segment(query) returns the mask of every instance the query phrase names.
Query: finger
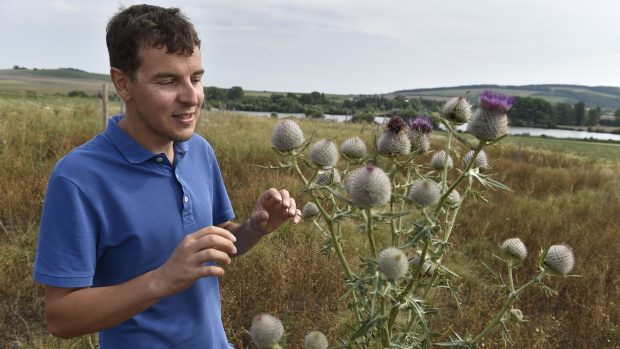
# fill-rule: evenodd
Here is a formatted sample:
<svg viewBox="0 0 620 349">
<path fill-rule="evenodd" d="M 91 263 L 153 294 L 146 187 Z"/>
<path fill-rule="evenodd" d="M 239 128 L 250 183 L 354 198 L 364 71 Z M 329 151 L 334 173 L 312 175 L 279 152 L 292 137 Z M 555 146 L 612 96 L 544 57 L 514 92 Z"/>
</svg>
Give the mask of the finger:
<svg viewBox="0 0 620 349">
<path fill-rule="evenodd" d="M 301 212 L 298 208 L 296 211 L 296 213 L 293 219 L 293 222 L 296 224 L 300 223 L 302 219 L 301 216 Z"/>
<path fill-rule="evenodd" d="M 189 235 L 194 239 L 198 240 L 205 236 L 210 235 L 218 235 L 227 239 L 233 242 L 236 242 L 236 237 L 229 231 L 225 229 L 215 226 L 210 226 L 201 229 Z"/>
<path fill-rule="evenodd" d="M 290 217 L 294 217 L 296 213 L 297 212 L 295 199 L 291 197 L 292 198 L 289 198 L 290 205 L 288 209 L 288 214 Z"/>
<path fill-rule="evenodd" d="M 214 248 L 206 249 L 200 251 L 194 255 L 192 259 L 195 264 L 201 264 L 205 262 L 212 261 L 222 264 L 227 265 L 231 263 L 231 259 L 228 253 L 218 250 Z"/>
<path fill-rule="evenodd" d="M 291 204 L 290 200 L 291 200 L 289 192 L 285 189 L 283 189 L 279 192 L 283 201 L 281 203 L 283 207 L 288 208 L 289 208 Z"/>
<path fill-rule="evenodd" d="M 199 272 L 200 277 L 216 276 L 220 277 L 224 275 L 225 273 L 224 269 L 222 267 L 209 265 L 211 266 L 204 266 L 200 267 Z"/>
<path fill-rule="evenodd" d="M 283 201 L 280 192 L 274 188 L 270 188 L 261 194 L 257 200 L 255 209 L 260 210 L 264 207 L 270 206 L 274 204 L 278 204 Z"/>
<path fill-rule="evenodd" d="M 198 239 L 192 247 L 192 251 L 195 252 L 201 251 L 207 249 L 215 249 L 231 254 L 236 254 L 237 250 L 233 242 L 227 238 L 216 234 L 210 234 Z"/>
</svg>

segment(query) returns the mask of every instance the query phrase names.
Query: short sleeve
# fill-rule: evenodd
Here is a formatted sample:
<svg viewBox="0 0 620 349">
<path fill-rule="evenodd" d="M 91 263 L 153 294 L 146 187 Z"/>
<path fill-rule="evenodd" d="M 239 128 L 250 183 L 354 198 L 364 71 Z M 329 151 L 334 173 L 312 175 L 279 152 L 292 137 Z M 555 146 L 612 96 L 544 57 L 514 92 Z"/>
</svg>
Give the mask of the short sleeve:
<svg viewBox="0 0 620 349">
<path fill-rule="evenodd" d="M 92 285 L 96 262 L 96 245 L 97 241 L 96 218 L 93 208 L 84 194 L 75 184 L 68 179 L 57 175 L 51 175 L 43 208 L 33 275 L 35 281 L 51 286 L 68 288 L 79 287 L 87 287 Z"/>
<path fill-rule="evenodd" d="M 225 186 L 217 160 L 213 150 L 210 146 L 209 148 L 210 161 L 211 165 L 211 177 L 213 182 L 212 189 L 213 196 L 212 200 L 213 204 L 213 209 L 212 216 L 214 225 L 218 225 L 234 218 L 234 212 L 227 193 Z"/>
</svg>

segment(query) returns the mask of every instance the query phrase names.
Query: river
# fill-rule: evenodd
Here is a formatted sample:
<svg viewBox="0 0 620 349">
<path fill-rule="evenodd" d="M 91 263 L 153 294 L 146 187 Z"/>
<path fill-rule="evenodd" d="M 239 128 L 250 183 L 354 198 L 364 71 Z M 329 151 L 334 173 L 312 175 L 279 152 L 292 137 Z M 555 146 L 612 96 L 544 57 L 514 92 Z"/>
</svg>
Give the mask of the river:
<svg viewBox="0 0 620 349">
<path fill-rule="evenodd" d="M 509 126 L 508 133 L 514 135 L 546 136 L 556 138 L 579 139 L 590 139 L 620 141 L 620 134 L 603 133 L 582 131 L 570 130 L 552 129 Z M 352 116 L 340 115 L 332 115 L 326 114 L 324 119 L 340 122 L 349 120 Z M 240 111 L 233 112 L 234 113 L 264 117 L 270 117 L 272 113 L 268 112 Z M 301 113 L 278 113 L 278 118 L 283 118 L 292 116 L 299 118 L 305 118 L 305 115 Z M 382 117 L 375 117 L 375 121 L 378 123 L 384 123 L 386 118 Z M 466 125 L 461 125 L 456 129 L 464 131 L 466 129 Z"/>
</svg>

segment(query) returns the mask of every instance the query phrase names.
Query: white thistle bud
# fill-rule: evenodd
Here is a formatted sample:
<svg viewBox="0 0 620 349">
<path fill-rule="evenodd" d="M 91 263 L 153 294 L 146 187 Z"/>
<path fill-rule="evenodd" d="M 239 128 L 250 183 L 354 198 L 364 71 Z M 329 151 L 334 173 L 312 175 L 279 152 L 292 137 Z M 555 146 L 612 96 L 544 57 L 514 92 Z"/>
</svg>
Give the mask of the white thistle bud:
<svg viewBox="0 0 620 349">
<path fill-rule="evenodd" d="M 509 312 L 509 319 L 513 322 L 517 323 L 521 323 L 525 322 L 524 316 L 521 310 L 517 308 L 511 308 Z"/>
<path fill-rule="evenodd" d="M 446 164 L 448 169 L 454 168 L 453 167 L 453 161 L 450 155 L 447 155 L 447 164 L 446 161 L 446 152 L 442 150 L 437 152 L 436 152 L 431 159 L 430 164 L 431 167 L 438 171 L 440 171 L 444 169 L 444 164 Z"/>
<path fill-rule="evenodd" d="M 278 122 L 274 127 L 272 131 L 272 145 L 277 149 L 281 151 L 289 151 L 297 148 L 302 145 L 304 141 L 304 137 L 303 133 L 301 129 L 295 121 L 288 119 L 278 121 Z"/>
<path fill-rule="evenodd" d="M 572 249 L 567 245 L 552 245 L 549 249 L 547 254 L 544 260 L 545 265 L 554 272 L 561 275 L 567 275 L 572 269 L 574 265 L 574 254 Z"/>
<path fill-rule="evenodd" d="M 481 150 L 478 154 L 477 158 L 476 159 L 476 163 L 471 167 L 473 168 L 477 168 L 481 170 L 482 171 L 484 171 L 488 169 L 488 158 L 486 152 L 483 151 L 485 150 Z M 473 157 L 474 151 L 470 150 L 471 151 L 467 152 L 463 158 L 464 167 L 467 167 L 468 165 L 471 161 Z"/>
<path fill-rule="evenodd" d="M 339 158 L 339 154 L 336 144 L 330 140 L 324 139 L 320 140 L 311 146 L 309 150 L 309 156 L 311 161 L 315 164 L 319 166 L 326 167 L 330 168 L 336 166 Z"/>
<path fill-rule="evenodd" d="M 315 203 L 311 202 L 307 202 L 303 207 L 301 212 L 302 214 L 302 218 L 307 219 L 312 219 L 319 213 L 319 209 L 317 205 Z"/>
<path fill-rule="evenodd" d="M 494 111 L 485 110 L 479 107 L 476 111 L 469 123 L 468 122 L 467 132 L 473 135 L 480 140 L 485 141 L 494 141 L 507 133 L 508 127 L 508 116 L 504 113 L 498 113 Z"/>
<path fill-rule="evenodd" d="M 457 124 L 462 124 L 468 122 L 472 114 L 471 105 L 464 97 L 460 96 L 459 97 L 455 97 L 447 101 L 443 107 L 440 114 L 442 117 L 453 122 Z"/>
<path fill-rule="evenodd" d="M 521 312 L 521 310 L 517 308 L 511 308 L 510 311 L 504 314 L 504 321 L 508 321 L 516 323 L 521 323 L 525 322 L 525 317 L 523 316 L 523 312 Z"/>
<path fill-rule="evenodd" d="M 324 185 L 337 184 L 341 182 L 341 178 L 338 170 L 336 168 L 326 171 L 322 171 L 318 173 L 315 179 L 315 184 L 320 185 Z"/>
<path fill-rule="evenodd" d="M 452 207 L 456 207 L 460 206 L 461 201 L 461 197 L 458 191 L 457 190 L 453 190 L 448 196 L 446 200 L 447 204 Z"/>
<path fill-rule="evenodd" d="M 318 331 L 313 331 L 308 333 L 305 337 L 304 342 L 304 349 L 328 349 L 328 342 L 326 336 L 322 332 Z"/>
<path fill-rule="evenodd" d="M 389 280 L 397 280 L 403 277 L 407 273 L 408 269 L 408 260 L 406 254 L 401 250 L 395 247 L 388 247 L 379 253 L 377 258 L 378 266 L 379 271 L 383 273 Z"/>
<path fill-rule="evenodd" d="M 390 200 L 391 192 L 391 183 L 389 178 L 381 168 L 371 165 L 367 165 L 353 170 L 349 175 L 346 181 L 346 190 L 350 197 L 352 202 L 357 206 L 366 207 L 378 206 L 386 204 Z"/>
<path fill-rule="evenodd" d="M 432 262 L 427 258 L 425 258 L 425 260 L 422 266 L 420 273 L 421 276 L 431 276 L 434 272 L 435 268 Z M 411 263 L 417 267 L 419 263 L 421 255 L 421 251 L 417 251 L 415 255 L 411 258 Z"/>
<path fill-rule="evenodd" d="M 415 131 L 410 132 L 410 141 L 412 144 L 412 148 L 417 151 L 419 151 L 422 153 L 427 153 L 430 149 L 430 134 L 426 134 Z"/>
<path fill-rule="evenodd" d="M 403 131 L 395 133 L 387 128 L 380 136 L 377 142 L 377 149 L 380 154 L 387 155 L 392 155 L 396 156 L 403 155 L 408 155 L 411 149 L 411 145 L 408 133 Z"/>
<path fill-rule="evenodd" d="M 439 185 L 432 180 L 428 179 L 423 179 L 414 181 L 411 187 L 408 197 L 413 203 L 419 206 L 425 207 L 434 205 L 438 203 L 441 197 L 441 189 Z"/>
<path fill-rule="evenodd" d="M 258 348 L 272 348 L 280 339 L 284 333 L 284 329 L 281 321 L 277 318 L 268 314 L 259 314 L 253 318 L 250 330 L 251 337 L 254 343 Z"/>
<path fill-rule="evenodd" d="M 522 262 L 527 256 L 527 249 L 525 245 L 520 238 L 511 238 L 504 241 L 500 246 L 500 250 L 505 254 Z"/>
<path fill-rule="evenodd" d="M 364 159 L 367 155 L 367 150 L 366 146 L 362 140 L 358 137 L 354 137 L 346 140 L 341 144 L 341 152 L 346 156 L 351 159 Z"/>
</svg>

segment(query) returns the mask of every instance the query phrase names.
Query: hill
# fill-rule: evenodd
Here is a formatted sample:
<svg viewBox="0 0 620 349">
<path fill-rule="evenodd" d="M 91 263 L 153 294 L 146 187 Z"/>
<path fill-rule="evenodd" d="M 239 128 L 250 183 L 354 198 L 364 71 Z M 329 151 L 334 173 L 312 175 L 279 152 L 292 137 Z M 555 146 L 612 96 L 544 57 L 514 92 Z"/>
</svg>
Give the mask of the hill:
<svg viewBox="0 0 620 349">
<path fill-rule="evenodd" d="M 478 96 L 485 90 L 489 89 L 509 95 L 525 97 L 532 97 L 541 98 L 549 102 L 554 103 L 564 102 L 573 104 L 579 101 L 584 101 L 588 107 L 597 106 L 609 110 L 614 110 L 620 108 L 620 87 L 598 86 L 593 87 L 578 85 L 545 84 L 543 85 L 524 85 L 520 86 L 512 85 L 470 85 L 453 87 L 401 90 L 390 93 L 385 96 L 393 96 L 416 97 L 443 100 L 454 96 L 467 94 L 470 100 L 477 100 Z"/>
<path fill-rule="evenodd" d="M 620 87 L 551 84 L 537 85 L 490 85 L 470 85 L 450 87 L 411 89 L 394 91 L 390 93 L 376 95 L 390 98 L 401 96 L 408 98 L 419 98 L 433 100 L 445 100 L 454 96 L 465 95 L 472 101 L 476 101 L 479 95 L 485 90 L 490 89 L 504 94 L 516 96 L 541 98 L 552 103 L 564 102 L 572 104 L 583 100 L 588 108 L 597 106 L 607 111 L 611 111 L 620 108 Z M 94 95 L 101 90 L 102 83 L 110 83 L 109 75 L 92 73 L 73 68 L 47 69 L 27 69 L 21 68 L 0 70 L 0 91 L 34 91 L 46 93 L 66 93 L 73 90 L 80 90 Z M 258 96 L 269 96 L 273 93 L 286 94 L 286 92 L 260 91 L 245 91 L 247 95 Z M 326 97 L 339 100 L 351 99 L 356 96 L 351 94 L 335 95 L 331 94 Z"/>
<path fill-rule="evenodd" d="M 0 91 L 34 91 L 48 93 L 66 93 L 73 90 L 80 90 L 92 94 L 99 92 L 103 83 L 112 84 L 108 75 L 91 73 L 72 68 L 61 68 L 59 69 L 8 69 L 0 70 Z"/>
</svg>

